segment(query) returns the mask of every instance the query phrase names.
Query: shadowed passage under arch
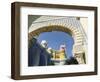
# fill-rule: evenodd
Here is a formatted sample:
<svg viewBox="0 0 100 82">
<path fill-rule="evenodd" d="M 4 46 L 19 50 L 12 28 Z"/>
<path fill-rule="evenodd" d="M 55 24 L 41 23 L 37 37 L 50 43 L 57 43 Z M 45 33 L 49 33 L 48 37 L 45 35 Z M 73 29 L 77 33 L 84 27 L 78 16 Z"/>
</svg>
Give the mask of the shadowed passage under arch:
<svg viewBox="0 0 100 82">
<path fill-rule="evenodd" d="M 31 57 L 29 57 L 30 62 L 29 60 L 29 66 L 44 66 L 51 65 L 55 65 L 59 64 L 60 59 L 61 60 L 64 61 L 63 65 L 68 65 L 68 63 L 72 62 L 72 60 L 75 60 L 76 61 L 76 64 L 78 64 L 77 60 L 73 59 L 72 58 L 73 56 L 74 59 L 73 54 L 72 52 L 73 48 L 74 40 L 71 33 L 70 34 L 70 30 L 66 30 L 62 29 L 64 30 L 56 29 L 52 29 L 50 28 L 48 32 L 46 28 L 46 30 L 41 29 L 43 30 L 38 34 L 33 36 L 33 38 L 31 40 L 34 42 L 28 42 L 32 44 L 31 45 L 33 46 L 29 47 L 29 55 L 31 55 Z M 51 53 L 48 53 L 48 49 L 50 49 L 50 48 L 55 52 L 57 53 L 61 51 L 60 48 L 61 45 L 65 45 L 65 49 L 64 53 L 65 57 L 62 59 L 61 59 L 54 58 L 54 61 L 52 56 L 51 58 Z M 47 46 L 44 48 L 42 45 L 41 47 L 41 43 L 43 40 L 47 41 Z M 37 39 L 35 40 L 36 42 L 35 44 L 34 39 Z M 32 33 L 36 32 L 38 31 L 35 31 Z M 45 56 L 47 57 L 43 57 L 43 55 Z M 40 31 L 40 29 L 37 30 Z M 65 31 L 67 32 L 62 32 Z M 75 63 L 71 63 L 74 64 L 75 64 Z M 37 52 L 39 53 L 36 53 Z M 70 59 L 70 62 L 69 61 Z"/>
</svg>

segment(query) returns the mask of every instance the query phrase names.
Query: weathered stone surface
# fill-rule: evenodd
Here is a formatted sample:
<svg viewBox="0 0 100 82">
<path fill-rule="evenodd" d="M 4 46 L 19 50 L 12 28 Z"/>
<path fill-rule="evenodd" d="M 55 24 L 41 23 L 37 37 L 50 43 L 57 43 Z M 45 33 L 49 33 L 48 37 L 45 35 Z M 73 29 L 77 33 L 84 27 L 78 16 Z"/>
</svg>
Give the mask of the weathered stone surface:
<svg viewBox="0 0 100 82">
<path fill-rule="evenodd" d="M 86 35 L 81 24 L 79 20 L 76 19 L 78 18 L 72 17 L 66 17 L 50 16 L 42 16 L 35 21 L 33 23 L 29 28 L 29 32 L 28 36 L 30 41 L 34 36 L 38 36 L 40 33 L 50 31 L 62 31 L 70 34 L 74 38 L 73 53 L 73 57 L 74 55 L 80 64 L 85 63 L 84 60 L 85 62 L 85 60 L 82 55 L 84 54 L 87 55 L 86 46 L 88 45 L 84 43 L 87 43 Z M 87 57 L 86 55 L 85 57 Z M 83 47 L 84 46 L 86 47 Z"/>
</svg>

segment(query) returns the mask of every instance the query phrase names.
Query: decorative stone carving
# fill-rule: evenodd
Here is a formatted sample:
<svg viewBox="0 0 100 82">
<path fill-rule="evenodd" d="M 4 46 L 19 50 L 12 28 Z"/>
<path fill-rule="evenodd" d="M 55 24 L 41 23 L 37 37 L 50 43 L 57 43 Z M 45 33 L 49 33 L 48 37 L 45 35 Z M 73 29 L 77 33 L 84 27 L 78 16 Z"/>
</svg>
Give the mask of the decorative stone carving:
<svg viewBox="0 0 100 82">
<path fill-rule="evenodd" d="M 82 64 L 86 63 L 86 56 L 87 58 L 86 48 L 87 44 L 84 43 L 87 43 L 86 35 L 81 24 L 77 18 L 73 17 L 65 17 L 49 16 L 41 16 L 41 17 L 37 19 L 37 20 L 33 22 L 31 26 L 29 28 L 29 35 L 28 33 L 29 40 L 33 38 L 33 36 L 38 36 L 40 33 L 50 31 L 61 31 L 71 34 L 74 39 L 73 52 L 75 58 L 76 56 L 76 58 L 80 64 Z M 84 46 L 86 47 L 83 47 Z"/>
</svg>

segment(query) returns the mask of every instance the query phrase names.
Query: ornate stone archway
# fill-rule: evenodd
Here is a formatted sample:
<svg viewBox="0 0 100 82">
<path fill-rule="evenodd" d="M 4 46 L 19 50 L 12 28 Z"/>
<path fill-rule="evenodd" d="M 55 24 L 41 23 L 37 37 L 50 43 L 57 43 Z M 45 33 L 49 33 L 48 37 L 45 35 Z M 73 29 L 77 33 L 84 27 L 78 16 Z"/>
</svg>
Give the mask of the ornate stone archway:
<svg viewBox="0 0 100 82">
<path fill-rule="evenodd" d="M 82 64 L 86 63 L 87 55 L 86 57 L 87 53 L 87 48 L 86 50 L 87 45 L 87 41 L 85 33 L 83 29 L 82 30 L 82 26 L 80 22 L 77 18 L 73 17 L 61 17 L 45 16 L 41 16 L 41 17 L 37 19 L 37 20 L 33 22 L 29 29 L 29 32 L 28 36 L 30 41 L 33 37 L 34 36 L 38 36 L 40 33 L 50 31 L 61 31 L 65 32 L 69 34 L 73 37 L 74 41 L 73 50 L 73 56 L 77 59 L 80 64 Z"/>
</svg>

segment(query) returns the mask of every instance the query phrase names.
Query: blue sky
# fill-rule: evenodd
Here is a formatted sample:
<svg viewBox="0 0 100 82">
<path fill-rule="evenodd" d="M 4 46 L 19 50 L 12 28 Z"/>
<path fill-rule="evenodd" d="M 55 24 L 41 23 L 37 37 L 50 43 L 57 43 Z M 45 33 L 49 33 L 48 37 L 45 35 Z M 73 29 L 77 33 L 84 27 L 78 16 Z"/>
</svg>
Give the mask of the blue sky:
<svg viewBox="0 0 100 82">
<path fill-rule="evenodd" d="M 66 46 L 66 51 L 67 57 L 73 56 L 72 55 L 72 49 L 74 42 L 73 38 L 72 37 L 72 36 L 67 33 L 59 31 L 53 31 L 51 32 L 44 32 L 40 34 L 38 38 L 37 38 L 39 43 L 41 43 L 42 40 L 46 40 L 48 43 L 48 47 L 50 47 L 56 50 L 59 50 L 59 48 L 61 44 L 65 44 Z"/>
</svg>

